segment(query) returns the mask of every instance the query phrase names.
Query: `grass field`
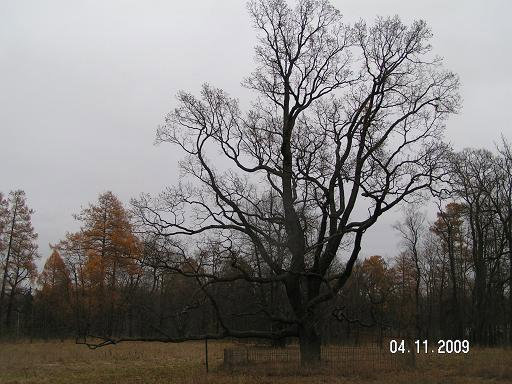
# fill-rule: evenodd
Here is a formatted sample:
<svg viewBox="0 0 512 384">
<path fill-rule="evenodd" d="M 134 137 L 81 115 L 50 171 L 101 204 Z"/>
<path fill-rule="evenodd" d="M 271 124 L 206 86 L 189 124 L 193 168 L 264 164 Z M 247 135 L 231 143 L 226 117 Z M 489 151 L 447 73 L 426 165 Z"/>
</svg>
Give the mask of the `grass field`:
<svg viewBox="0 0 512 384">
<path fill-rule="evenodd" d="M 383 373 L 370 370 L 357 375 L 343 375 L 342 371 L 310 372 L 291 369 L 274 370 L 261 366 L 250 371 L 229 373 L 221 369 L 223 350 L 229 343 L 209 342 L 210 373 L 206 374 L 204 364 L 204 344 L 199 342 L 176 344 L 141 343 L 137 344 L 126 343 L 94 350 L 69 342 L 35 342 L 31 343 L 0 343 L 0 383 L 67 383 L 188 383 L 192 384 L 209 383 L 247 384 L 252 383 L 309 383 L 313 384 L 328 383 L 342 383 L 353 384 L 368 383 L 447 384 L 456 383 L 512 383 L 512 350 L 498 349 L 472 349 L 469 355 L 462 356 L 434 355 L 417 358 L 417 369 Z"/>
</svg>

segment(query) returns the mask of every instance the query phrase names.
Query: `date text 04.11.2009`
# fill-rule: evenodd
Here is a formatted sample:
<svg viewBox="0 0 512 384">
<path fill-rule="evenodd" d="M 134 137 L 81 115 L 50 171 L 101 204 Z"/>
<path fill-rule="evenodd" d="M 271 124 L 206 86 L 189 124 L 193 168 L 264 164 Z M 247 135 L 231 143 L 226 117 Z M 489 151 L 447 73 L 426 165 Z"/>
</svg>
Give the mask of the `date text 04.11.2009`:
<svg viewBox="0 0 512 384">
<path fill-rule="evenodd" d="M 414 346 L 408 346 L 405 340 L 396 340 L 392 339 L 389 344 L 389 349 L 391 353 L 427 353 L 450 354 L 468 353 L 470 349 L 469 340 L 439 340 L 436 346 L 430 346 L 428 340 L 414 340 Z"/>
</svg>

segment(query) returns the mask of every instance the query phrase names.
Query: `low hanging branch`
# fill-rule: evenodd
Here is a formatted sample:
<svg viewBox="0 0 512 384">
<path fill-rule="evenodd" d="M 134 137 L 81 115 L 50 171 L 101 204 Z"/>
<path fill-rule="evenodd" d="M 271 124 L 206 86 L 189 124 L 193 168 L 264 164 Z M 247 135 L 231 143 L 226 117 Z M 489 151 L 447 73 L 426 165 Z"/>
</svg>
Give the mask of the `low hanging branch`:
<svg viewBox="0 0 512 384">
<path fill-rule="evenodd" d="M 173 343 L 181 343 L 189 341 L 212 340 L 218 340 L 225 339 L 230 337 L 242 339 L 247 338 L 255 338 L 273 340 L 279 340 L 284 338 L 297 336 L 297 332 L 296 327 L 291 327 L 274 332 L 256 331 L 232 331 L 226 329 L 219 333 L 206 334 L 202 335 L 191 335 L 183 337 L 172 337 L 168 336 L 158 337 L 122 337 L 118 338 L 93 335 L 89 334 L 81 338 L 76 338 L 76 344 L 86 345 L 90 349 L 95 349 L 110 345 L 115 345 L 124 342 L 150 342 Z M 160 333 L 164 333 L 155 327 L 151 327 Z M 100 340 L 97 342 L 89 341 L 89 339 Z"/>
</svg>

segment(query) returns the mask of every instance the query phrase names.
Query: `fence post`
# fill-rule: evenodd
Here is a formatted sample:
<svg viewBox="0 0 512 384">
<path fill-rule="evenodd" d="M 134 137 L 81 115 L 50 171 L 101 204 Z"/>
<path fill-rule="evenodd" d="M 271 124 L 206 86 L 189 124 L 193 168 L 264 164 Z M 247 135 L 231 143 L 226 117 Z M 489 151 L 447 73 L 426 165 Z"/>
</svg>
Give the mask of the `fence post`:
<svg viewBox="0 0 512 384">
<path fill-rule="evenodd" d="M 408 359 L 408 366 L 412 368 L 416 368 L 416 350 L 414 342 L 412 342 L 412 338 L 411 338 L 409 333 L 408 332 L 406 339 L 407 349 L 408 351 L 407 355 L 409 355 L 407 361 Z"/>
<path fill-rule="evenodd" d="M 205 338 L 205 359 L 206 373 L 210 372 L 209 371 L 208 353 L 208 340 L 209 339 Z"/>
<path fill-rule="evenodd" d="M 233 368 L 233 350 L 229 348 L 225 348 L 224 351 L 224 366 L 229 369 L 232 370 Z"/>
</svg>

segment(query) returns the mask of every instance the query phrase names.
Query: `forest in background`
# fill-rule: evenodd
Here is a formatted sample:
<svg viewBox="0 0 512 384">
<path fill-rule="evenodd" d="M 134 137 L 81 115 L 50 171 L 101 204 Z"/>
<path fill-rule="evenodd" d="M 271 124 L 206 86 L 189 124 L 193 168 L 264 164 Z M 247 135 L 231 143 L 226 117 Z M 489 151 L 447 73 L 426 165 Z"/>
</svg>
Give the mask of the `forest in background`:
<svg viewBox="0 0 512 384">
<path fill-rule="evenodd" d="M 239 265 L 244 265 L 243 273 L 262 279 L 273 273 L 253 257 L 225 252 L 215 239 L 206 235 L 201 245 L 190 246 L 153 232 L 138 219 L 136 207 L 123 205 L 113 192 L 104 193 L 74 216 L 81 226 L 78 232 L 70 233 L 54 244 L 41 272 L 37 270 L 37 234 L 31 223 L 32 212 L 22 190 L 0 196 L 0 247 L 1 257 L 0 330 L 3 338 L 63 338 L 89 335 L 141 339 L 157 339 L 163 336 L 174 340 L 217 337 L 220 327 L 241 330 L 263 331 L 280 329 L 291 310 L 285 296 L 283 285 L 278 282 L 262 283 L 250 278 L 241 278 Z M 319 325 L 323 343 L 334 342 L 382 341 L 389 336 L 415 337 L 433 339 L 468 339 L 479 345 L 512 345 L 512 149 L 503 138 L 494 152 L 483 149 L 468 149 L 451 154 L 446 182 L 433 188 L 434 196 L 427 199 L 438 206 L 436 217 L 431 223 L 423 210 L 427 200 L 405 203 L 403 218 L 394 227 L 402 239 L 394 257 L 388 260 L 376 255 L 357 262 L 347 283 L 331 302 L 322 308 L 323 317 Z M 344 260 L 339 257 L 329 273 L 334 274 L 343 266 Z M 286 339 L 273 339 L 274 344 L 281 345 Z"/>
</svg>

